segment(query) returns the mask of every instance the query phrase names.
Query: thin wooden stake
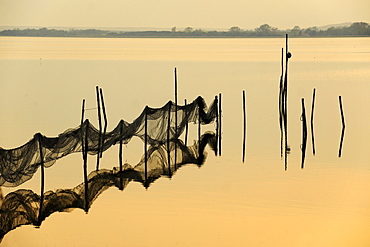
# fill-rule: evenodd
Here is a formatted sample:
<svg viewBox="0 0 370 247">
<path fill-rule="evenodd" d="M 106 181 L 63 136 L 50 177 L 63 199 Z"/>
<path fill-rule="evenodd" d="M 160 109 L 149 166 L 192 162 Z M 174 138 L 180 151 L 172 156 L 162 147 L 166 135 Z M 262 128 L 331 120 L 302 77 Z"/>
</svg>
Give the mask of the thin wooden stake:
<svg viewBox="0 0 370 247">
<path fill-rule="evenodd" d="M 315 148 L 314 131 L 314 112 L 315 98 L 315 94 L 316 90 L 314 87 L 313 92 L 312 102 L 311 115 L 311 130 L 312 146 L 312 150 L 314 156 L 315 154 Z"/>
<path fill-rule="evenodd" d="M 123 165 L 123 142 L 122 138 L 123 134 L 123 120 L 121 120 L 120 123 L 120 134 L 119 151 L 119 161 L 120 171 L 122 171 Z"/>
<path fill-rule="evenodd" d="M 100 149 L 102 134 L 102 123 L 101 118 L 100 103 L 99 90 L 98 86 L 96 86 L 96 90 L 97 104 L 98 114 L 99 132 L 99 136 L 98 145 L 97 152 L 98 150 L 97 157 L 97 161 L 96 168 L 97 172 L 99 170 L 100 156 Z"/>
<path fill-rule="evenodd" d="M 222 102 L 221 93 L 219 93 L 219 115 L 218 113 L 219 119 L 219 146 L 218 151 L 220 157 L 221 155 L 222 139 L 222 105 L 221 107 Z"/>
<path fill-rule="evenodd" d="M 81 136 L 81 140 L 82 154 L 83 160 L 84 158 L 84 146 L 83 131 L 84 114 L 85 110 L 85 99 L 83 99 L 82 104 L 82 110 L 81 121 L 80 126 Z"/>
<path fill-rule="evenodd" d="M 85 135 L 84 146 L 85 144 L 84 151 L 84 168 L 83 166 L 84 174 L 84 187 L 85 205 L 85 212 L 87 213 L 89 209 L 88 194 L 88 173 L 87 169 L 88 169 L 87 165 L 88 159 L 87 155 L 88 153 L 88 134 L 89 122 L 88 118 L 85 122 L 86 125 L 85 130 Z"/>
<path fill-rule="evenodd" d="M 170 136 L 171 116 L 171 109 L 172 103 L 173 102 L 169 101 L 168 106 L 168 117 L 167 134 L 167 151 L 168 167 L 169 177 L 173 176 L 172 175 L 171 166 L 171 156 L 170 141 L 171 137 Z"/>
<path fill-rule="evenodd" d="M 285 101 L 284 110 L 284 119 L 285 127 L 284 125 L 285 131 L 285 140 L 286 146 L 285 144 L 286 152 L 288 147 L 287 148 L 288 143 L 287 138 L 288 134 L 287 133 L 288 126 L 287 119 L 287 107 L 288 101 L 287 103 L 288 87 L 288 53 L 289 55 L 288 46 L 288 34 L 286 34 L 286 51 L 285 49 L 286 54 L 285 71 L 284 90 L 284 103 Z"/>
<path fill-rule="evenodd" d="M 286 34 L 286 50 L 285 48 L 286 56 L 285 70 L 284 87 L 284 99 L 283 97 L 284 103 L 284 126 L 285 152 L 285 170 L 287 170 L 287 155 L 290 151 L 290 148 L 288 144 L 288 124 L 287 117 L 288 113 L 287 108 L 288 101 L 287 103 L 288 96 L 287 98 L 288 92 L 288 61 L 291 56 L 290 52 L 288 50 L 288 34 Z"/>
<path fill-rule="evenodd" d="M 85 209 L 86 214 L 88 211 L 88 185 L 87 166 L 87 161 L 88 141 L 88 126 L 89 121 L 87 119 L 86 121 L 85 136 L 84 133 L 83 125 L 84 121 L 85 101 L 85 99 L 83 99 L 82 108 L 81 124 L 80 128 L 81 134 L 82 156 L 84 165 L 83 166 L 84 183 Z"/>
<path fill-rule="evenodd" d="M 185 106 L 185 114 L 186 118 L 185 133 L 185 146 L 187 146 L 188 130 L 188 116 L 187 105 L 187 101 L 186 99 L 184 100 Z"/>
<path fill-rule="evenodd" d="M 147 165 L 148 159 L 147 154 L 148 156 L 147 149 L 148 139 L 147 126 L 148 122 L 147 124 L 148 118 L 147 120 L 148 111 L 148 107 L 146 107 L 145 110 L 145 116 L 144 135 L 144 148 L 145 154 L 144 152 L 145 160 L 145 187 L 148 188 L 148 173 L 147 169 L 148 169 Z"/>
<path fill-rule="evenodd" d="M 216 120 L 215 118 L 216 126 L 216 141 L 215 154 L 217 157 L 218 153 L 218 147 L 219 131 L 219 119 L 218 112 L 219 114 L 218 109 L 218 97 L 216 94 L 215 98 L 216 110 Z"/>
<path fill-rule="evenodd" d="M 201 109 L 200 98 L 198 98 L 198 148 L 199 158 L 201 155 L 200 145 L 201 137 Z"/>
<path fill-rule="evenodd" d="M 178 136 L 177 129 L 178 120 L 177 115 L 178 111 L 177 100 L 177 70 L 175 67 L 174 71 L 175 81 L 175 134 L 176 138 Z M 177 161 L 177 143 L 175 140 L 174 145 L 174 168 L 176 171 Z"/>
<path fill-rule="evenodd" d="M 123 142 L 122 138 L 123 134 L 123 120 L 121 120 L 119 124 L 120 124 L 120 134 L 119 151 L 119 162 L 120 172 L 124 171 L 123 170 Z M 123 190 L 123 181 L 122 174 L 120 174 L 120 190 Z"/>
<path fill-rule="evenodd" d="M 105 106 L 103 93 L 102 88 L 100 88 L 100 92 L 101 102 L 103 112 L 104 122 L 103 134 L 101 138 L 100 149 L 100 158 L 102 158 L 103 154 L 103 148 L 104 140 L 107 128 L 108 121 L 107 120 L 106 110 Z"/>
<path fill-rule="evenodd" d="M 42 214 L 44 199 L 44 188 L 45 180 L 44 161 L 42 147 L 42 136 L 39 132 L 37 135 L 38 139 L 39 146 L 40 162 L 41 176 L 41 180 L 40 199 L 40 203 L 38 219 L 38 224 L 40 227 L 42 220 Z"/>
<path fill-rule="evenodd" d="M 345 123 L 343 109 L 342 104 L 342 100 L 341 96 L 339 96 L 339 100 L 341 116 L 342 124 L 342 128 L 340 144 L 339 150 L 338 157 L 341 157 L 342 151 L 342 147 L 344 138 L 345 128 Z"/>
<path fill-rule="evenodd" d="M 242 159 L 243 164 L 245 160 L 246 139 L 246 105 L 245 92 L 243 89 L 242 99 L 243 97 L 243 142 Z"/>
</svg>

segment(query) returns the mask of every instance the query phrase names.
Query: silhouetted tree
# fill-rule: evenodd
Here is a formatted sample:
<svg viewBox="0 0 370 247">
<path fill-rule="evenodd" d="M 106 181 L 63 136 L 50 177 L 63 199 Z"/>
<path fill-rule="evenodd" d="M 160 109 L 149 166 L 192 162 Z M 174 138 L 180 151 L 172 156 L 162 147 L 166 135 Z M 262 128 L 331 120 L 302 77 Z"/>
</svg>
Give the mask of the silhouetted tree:
<svg viewBox="0 0 370 247">
<path fill-rule="evenodd" d="M 291 34 L 294 36 L 300 36 L 302 32 L 301 33 L 301 28 L 298 26 L 294 26 L 293 30 L 292 28 L 291 30 Z"/>
<path fill-rule="evenodd" d="M 234 33 L 239 33 L 243 30 L 242 29 L 236 26 L 234 26 L 230 28 L 229 31 L 229 32 Z"/>
<path fill-rule="evenodd" d="M 193 28 L 189 27 L 186 27 L 184 30 L 185 33 L 192 33 L 193 32 Z"/>
<path fill-rule="evenodd" d="M 354 35 L 363 35 L 370 34 L 369 32 L 370 30 L 369 24 L 364 22 L 354 22 L 349 28 L 350 33 Z"/>
<path fill-rule="evenodd" d="M 258 35 L 266 36 L 271 35 L 275 33 L 276 33 L 277 29 L 278 28 L 274 28 L 267 24 L 264 24 L 254 30 L 256 31 Z"/>
</svg>

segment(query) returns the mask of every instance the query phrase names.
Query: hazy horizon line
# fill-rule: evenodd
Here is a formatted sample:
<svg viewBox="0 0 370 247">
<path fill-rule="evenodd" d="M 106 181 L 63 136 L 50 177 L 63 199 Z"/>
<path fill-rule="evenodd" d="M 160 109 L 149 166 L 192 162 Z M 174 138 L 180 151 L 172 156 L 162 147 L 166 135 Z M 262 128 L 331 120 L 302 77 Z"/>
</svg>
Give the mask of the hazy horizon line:
<svg viewBox="0 0 370 247">
<path fill-rule="evenodd" d="M 179 30 L 181 30 L 192 26 L 186 26 L 182 27 L 182 26 L 160 27 L 125 27 L 113 26 L 109 27 L 87 26 L 58 26 L 52 25 L 48 26 L 32 25 L 0 25 L 0 31 L 11 29 L 22 28 L 41 28 L 56 29 L 63 30 L 78 29 L 76 30 L 85 29 L 96 29 L 108 31 L 170 31 L 174 27 L 175 27 Z M 330 27 L 350 26 L 353 22 L 346 22 L 316 26 L 304 27 L 302 28 L 304 29 L 312 27 L 316 27 L 320 30 L 322 29 L 324 30 Z M 232 27 L 205 27 L 201 28 L 197 27 L 191 27 L 194 29 L 199 29 L 209 31 L 227 31 Z M 258 27 L 250 28 L 244 28 L 240 26 L 239 27 L 244 30 L 253 30 Z M 295 26 L 290 27 L 292 28 L 280 29 L 278 26 L 277 28 L 281 30 L 288 30 L 293 28 Z M 268 24 L 269 23 L 264 23 L 260 25 Z M 361 22 L 366 22 L 365 20 Z M 296 27 L 300 25 L 295 25 Z M 233 25 L 236 26 L 238 25 Z"/>
</svg>

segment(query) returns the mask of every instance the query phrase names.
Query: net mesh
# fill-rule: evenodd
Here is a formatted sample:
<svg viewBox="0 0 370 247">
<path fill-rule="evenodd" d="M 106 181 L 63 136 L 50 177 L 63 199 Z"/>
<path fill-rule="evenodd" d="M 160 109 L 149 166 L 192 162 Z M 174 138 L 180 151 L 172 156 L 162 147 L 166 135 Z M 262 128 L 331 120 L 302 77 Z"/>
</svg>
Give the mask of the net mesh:
<svg viewBox="0 0 370 247">
<path fill-rule="evenodd" d="M 203 98 L 200 96 L 190 104 L 179 106 L 170 101 L 161 108 L 154 108 L 146 107 L 139 117 L 131 123 L 121 120 L 117 126 L 110 132 L 103 133 L 93 126 L 87 118 L 79 127 L 66 130 L 57 137 L 49 138 L 38 133 L 28 142 L 20 147 L 12 149 L 4 149 L 0 148 L 0 186 L 13 187 L 17 186 L 32 178 L 32 177 L 42 163 L 47 168 L 51 166 L 59 159 L 72 153 L 81 152 L 86 145 L 88 154 L 95 155 L 108 149 L 112 146 L 120 142 L 126 144 L 135 136 L 145 141 L 145 119 L 147 119 L 147 140 L 148 144 L 153 146 L 162 144 L 170 140 L 176 140 L 183 132 L 187 124 L 193 122 L 193 123 L 208 124 L 213 122 L 217 115 L 217 98 L 213 101 L 208 109 Z M 87 143 L 83 142 L 87 139 Z"/>
</svg>

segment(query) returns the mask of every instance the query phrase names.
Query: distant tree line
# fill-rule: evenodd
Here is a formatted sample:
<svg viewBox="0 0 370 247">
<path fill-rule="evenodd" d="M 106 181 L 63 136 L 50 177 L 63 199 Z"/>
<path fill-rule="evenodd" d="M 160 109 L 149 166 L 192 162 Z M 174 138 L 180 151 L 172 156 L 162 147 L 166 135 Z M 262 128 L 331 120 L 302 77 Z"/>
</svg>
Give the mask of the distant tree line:
<svg viewBox="0 0 370 247">
<path fill-rule="evenodd" d="M 21 30 L 17 28 L 18 29 L 9 30 L 5 30 L 0 32 L 0 36 L 17 36 L 38 37 L 97 37 L 106 35 L 106 34 L 110 32 L 108 31 L 99 30 L 95 29 L 77 30 L 71 29 L 67 31 L 65 30 L 60 30 L 43 28 L 37 29 L 25 29 Z"/>
<path fill-rule="evenodd" d="M 299 26 L 296 26 L 292 29 L 290 31 L 291 36 L 345 36 L 370 36 L 370 26 L 368 23 L 364 22 L 354 22 L 356 23 L 352 23 L 350 26 L 344 27 L 331 27 L 325 30 L 320 30 L 316 27 L 312 27 L 305 29 L 300 29 Z"/>
<path fill-rule="evenodd" d="M 178 30 L 175 26 L 169 31 L 143 31 L 117 32 L 93 29 L 79 30 L 71 29 L 67 31 L 65 30 L 60 30 L 43 28 L 37 29 L 17 29 L 0 31 L 0 36 L 16 36 L 39 37 L 107 37 L 111 38 L 130 37 L 279 37 L 284 36 L 287 32 L 290 36 L 297 37 L 316 37 L 349 36 L 370 36 L 370 24 L 363 22 L 356 22 L 347 27 L 331 27 L 326 30 L 320 30 L 316 27 L 313 27 L 302 29 L 298 26 L 288 30 L 280 30 L 267 24 L 264 24 L 253 30 L 244 30 L 236 26 L 231 27 L 228 31 L 211 31 L 199 29 L 194 29 L 191 27 L 187 27 L 183 30 Z"/>
</svg>

